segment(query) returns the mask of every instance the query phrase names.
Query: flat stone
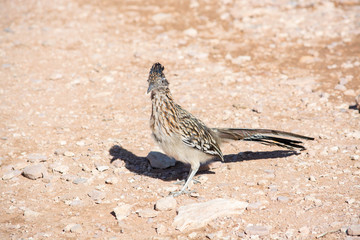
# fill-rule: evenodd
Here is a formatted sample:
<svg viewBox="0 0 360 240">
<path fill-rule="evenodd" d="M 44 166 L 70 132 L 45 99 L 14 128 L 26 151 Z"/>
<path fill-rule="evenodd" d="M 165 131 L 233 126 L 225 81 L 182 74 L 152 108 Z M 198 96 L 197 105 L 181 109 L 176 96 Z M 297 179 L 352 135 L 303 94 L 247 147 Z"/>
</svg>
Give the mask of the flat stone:
<svg viewBox="0 0 360 240">
<path fill-rule="evenodd" d="M 164 224 L 159 224 L 156 228 L 156 230 L 157 234 L 161 235 L 166 233 L 167 229 L 166 226 L 162 225 Z"/>
<path fill-rule="evenodd" d="M 25 209 L 24 212 L 24 216 L 26 220 L 33 220 L 33 218 L 37 217 L 41 214 L 39 213 L 29 209 Z"/>
<path fill-rule="evenodd" d="M 356 224 L 358 225 L 351 225 L 347 230 L 347 234 L 351 236 L 360 236 L 360 224 Z"/>
<path fill-rule="evenodd" d="M 155 205 L 155 210 L 160 211 L 167 211 L 175 209 L 177 203 L 174 197 L 173 196 L 169 196 L 158 200 Z"/>
<path fill-rule="evenodd" d="M 109 177 L 111 178 L 107 178 L 105 181 L 106 184 L 116 184 L 118 181 L 119 180 L 115 177 Z"/>
<path fill-rule="evenodd" d="M 280 203 L 281 202 L 285 203 L 289 201 L 289 198 L 285 196 L 278 196 L 277 199 Z"/>
<path fill-rule="evenodd" d="M 263 206 L 262 202 L 255 202 L 253 203 L 249 203 L 247 207 L 246 206 L 246 210 L 254 210 L 259 209 Z"/>
<path fill-rule="evenodd" d="M 239 201 L 232 199 L 224 199 L 218 198 L 210 201 L 199 203 L 194 203 L 182 206 L 178 209 L 178 214 L 175 218 L 173 223 L 176 228 L 181 231 L 201 228 L 205 226 L 209 222 L 216 218 L 225 216 L 242 214 L 244 210 L 248 205 L 248 203 Z"/>
<path fill-rule="evenodd" d="M 20 175 L 21 175 L 22 171 L 20 170 L 12 170 L 7 172 L 3 175 L 2 179 L 5 180 L 9 180 Z"/>
<path fill-rule="evenodd" d="M 69 151 L 66 151 L 62 154 L 67 157 L 72 157 L 76 155 L 74 153 Z"/>
<path fill-rule="evenodd" d="M 253 235 L 264 236 L 269 234 L 269 228 L 265 226 L 257 225 L 248 225 L 245 230 L 245 233 L 248 235 Z"/>
<path fill-rule="evenodd" d="M 159 23 L 166 20 L 166 19 L 170 19 L 172 16 L 171 14 L 163 13 L 160 13 L 156 14 L 152 16 L 152 20 L 157 23 Z"/>
<path fill-rule="evenodd" d="M 159 213 L 156 211 L 152 209 L 140 209 L 142 210 L 138 210 L 137 213 L 140 216 L 138 217 L 148 218 L 152 218 L 156 217 Z"/>
<path fill-rule="evenodd" d="M 184 34 L 190 37 L 196 37 L 198 33 L 197 30 L 193 28 L 188 28 L 190 29 L 186 29 L 184 32 Z"/>
<path fill-rule="evenodd" d="M 98 202 L 105 198 L 106 194 L 104 192 L 96 190 L 94 190 L 90 192 L 89 191 L 88 196 L 94 200 L 96 202 Z"/>
<path fill-rule="evenodd" d="M 150 164 L 153 168 L 157 168 L 164 169 L 173 166 L 175 166 L 176 160 L 167 156 L 168 155 L 163 154 L 163 153 L 151 151 L 147 156 L 146 158 L 149 160 Z"/>
<path fill-rule="evenodd" d="M 27 155 L 27 159 L 31 162 L 42 162 L 47 161 L 47 156 L 45 155 L 34 153 L 35 154 L 31 154 Z"/>
<path fill-rule="evenodd" d="M 44 175 L 48 172 L 43 164 L 37 164 L 35 165 L 31 165 L 24 168 L 23 173 L 24 177 L 34 180 L 44 177 Z"/>
<path fill-rule="evenodd" d="M 70 228 L 70 232 L 75 233 L 82 233 L 83 231 L 82 226 L 80 224 L 76 224 L 74 225 Z"/>
<path fill-rule="evenodd" d="M 315 59 L 314 58 L 313 56 L 305 55 L 306 56 L 302 56 L 299 60 L 299 63 L 303 63 L 308 64 L 313 63 Z"/>
<path fill-rule="evenodd" d="M 87 179 L 85 178 L 77 178 L 73 180 L 74 185 L 75 184 L 80 184 L 88 182 L 87 181 Z"/>
<path fill-rule="evenodd" d="M 105 171 L 109 169 L 109 166 L 99 164 L 95 164 L 96 169 L 100 172 L 101 172 Z"/>
<path fill-rule="evenodd" d="M 132 205 L 123 203 L 119 203 L 118 206 L 113 209 L 115 216 L 118 221 L 121 221 L 130 215 L 131 211 Z"/>
<path fill-rule="evenodd" d="M 78 224 L 74 223 L 69 223 L 71 224 L 67 224 L 64 228 L 63 231 L 66 232 L 70 232 L 70 229 Z"/>
<path fill-rule="evenodd" d="M 53 170 L 60 173 L 65 174 L 68 172 L 69 168 L 67 165 L 60 165 L 53 167 Z"/>
</svg>

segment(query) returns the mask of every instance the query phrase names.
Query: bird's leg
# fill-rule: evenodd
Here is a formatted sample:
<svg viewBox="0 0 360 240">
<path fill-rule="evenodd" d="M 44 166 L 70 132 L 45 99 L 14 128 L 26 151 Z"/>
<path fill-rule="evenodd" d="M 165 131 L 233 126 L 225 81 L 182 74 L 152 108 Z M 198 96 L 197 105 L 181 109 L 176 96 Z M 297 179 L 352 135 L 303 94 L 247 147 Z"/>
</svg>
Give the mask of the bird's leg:
<svg viewBox="0 0 360 240">
<path fill-rule="evenodd" d="M 192 180 L 192 179 L 195 175 L 197 172 L 199 168 L 199 165 L 195 166 L 191 166 L 191 170 L 190 171 L 187 179 L 184 185 L 181 189 L 180 191 L 171 193 L 174 197 L 176 197 L 186 192 L 186 190 L 189 184 Z"/>
</svg>

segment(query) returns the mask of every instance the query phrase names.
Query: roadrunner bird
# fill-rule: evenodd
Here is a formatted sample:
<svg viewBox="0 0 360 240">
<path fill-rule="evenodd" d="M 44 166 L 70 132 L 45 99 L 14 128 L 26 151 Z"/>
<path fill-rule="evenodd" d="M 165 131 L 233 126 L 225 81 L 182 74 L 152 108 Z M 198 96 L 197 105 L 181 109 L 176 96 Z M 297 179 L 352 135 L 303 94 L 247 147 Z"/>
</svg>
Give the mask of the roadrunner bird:
<svg viewBox="0 0 360 240">
<path fill-rule="evenodd" d="M 289 137 L 308 140 L 313 140 L 314 138 L 304 136 L 287 132 L 265 129 L 227 128 L 209 128 L 200 120 L 174 102 L 169 87 L 169 83 L 163 72 L 164 68 L 160 63 L 155 63 L 151 68 L 148 79 L 149 84 L 147 93 L 151 93 L 152 108 L 152 112 L 150 120 L 150 127 L 155 140 L 167 155 L 187 164 L 190 164 L 191 168 L 187 179 L 184 185 L 180 191 L 173 193 L 174 197 L 185 193 L 189 183 L 197 172 L 201 164 L 217 157 L 224 161 L 220 145 L 227 140 L 233 140 L 256 141 L 263 144 L 270 145 L 275 145 L 293 150 L 297 149 L 304 150 L 301 141 L 284 138 L 277 136 Z"/>
</svg>

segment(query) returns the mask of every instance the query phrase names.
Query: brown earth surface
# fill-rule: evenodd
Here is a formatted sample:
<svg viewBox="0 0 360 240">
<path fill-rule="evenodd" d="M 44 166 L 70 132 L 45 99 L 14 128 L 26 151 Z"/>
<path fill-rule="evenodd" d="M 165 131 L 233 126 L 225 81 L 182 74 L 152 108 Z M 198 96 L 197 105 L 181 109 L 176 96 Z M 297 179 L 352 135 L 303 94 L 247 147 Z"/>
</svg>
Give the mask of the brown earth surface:
<svg viewBox="0 0 360 240">
<path fill-rule="evenodd" d="M 360 114 L 355 108 L 355 96 L 360 94 L 360 2 L 356 0 L 252 1 L 221 0 L 147 1 L 81 0 L 37 1 L 1 0 L 0 5 L 0 145 L 0 239 L 9 239 L 287 239 L 352 239 L 346 231 L 350 225 L 360 224 Z M 197 194 L 176 197 L 177 208 L 169 211 L 159 211 L 156 217 L 138 216 L 138 209 L 153 209 L 156 202 L 178 186 L 172 183 L 186 177 L 188 168 L 181 164 L 163 170 L 151 168 L 146 157 L 150 151 L 160 151 L 150 136 L 149 122 L 151 103 L 146 93 L 148 72 L 154 62 L 162 62 L 176 102 L 212 127 L 272 128 L 315 137 L 315 141 L 305 143 L 307 150 L 297 154 L 278 148 L 246 142 L 234 142 L 224 146 L 225 163 L 211 165 L 209 170 L 197 174 L 206 180 L 192 186 Z M 173 221 L 179 207 L 194 202 L 204 202 L 218 198 L 234 199 L 260 205 L 239 215 L 230 215 L 210 221 L 205 227 L 183 231 L 174 228 Z M 32 180 L 20 175 L 25 167 L 39 165 L 47 167 L 42 177 Z M 112 211 L 121 203 L 133 205 L 130 215 L 118 222 Z M 270 231 L 262 236 L 243 233 L 250 224 L 266 226 Z M 96 189 L 101 196 L 99 201 L 94 199 L 91 194 Z"/>
</svg>

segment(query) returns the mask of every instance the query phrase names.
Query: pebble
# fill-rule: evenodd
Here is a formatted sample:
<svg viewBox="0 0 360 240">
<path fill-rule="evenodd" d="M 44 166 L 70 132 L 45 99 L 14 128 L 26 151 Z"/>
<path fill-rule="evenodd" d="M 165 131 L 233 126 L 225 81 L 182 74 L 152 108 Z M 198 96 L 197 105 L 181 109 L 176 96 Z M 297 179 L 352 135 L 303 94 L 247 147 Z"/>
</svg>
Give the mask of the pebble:
<svg viewBox="0 0 360 240">
<path fill-rule="evenodd" d="M 69 223 L 71 224 L 66 225 L 64 229 L 62 230 L 65 232 L 80 233 L 82 233 L 82 226 L 79 224 L 73 223 Z"/>
<path fill-rule="evenodd" d="M 26 220 L 33 220 L 33 218 L 37 217 L 41 214 L 39 213 L 29 209 L 25 209 L 23 214 Z"/>
<path fill-rule="evenodd" d="M 65 174 L 68 172 L 69 168 L 67 165 L 60 165 L 53 167 L 53 170 L 60 173 Z"/>
<path fill-rule="evenodd" d="M 345 91 L 344 90 L 344 95 L 351 96 L 355 96 L 356 94 L 354 90 L 353 89 L 349 89 Z"/>
<path fill-rule="evenodd" d="M 355 161 L 360 159 L 359 155 L 353 155 L 350 157 L 352 158 L 350 159 Z"/>
<path fill-rule="evenodd" d="M 205 202 L 197 203 L 193 203 L 186 205 L 181 206 L 178 210 L 178 213 L 174 220 L 174 225 L 177 229 L 181 231 L 201 228 L 205 226 L 210 222 L 216 218 L 221 217 L 233 215 L 242 214 L 243 210 L 248 206 L 248 203 L 239 201 L 232 199 L 226 199 L 218 198 Z"/>
<path fill-rule="evenodd" d="M 358 225 L 351 225 L 347 230 L 347 234 L 351 236 L 360 236 L 360 224 L 356 224 Z"/>
<path fill-rule="evenodd" d="M 278 196 L 277 199 L 279 202 L 284 202 L 285 203 L 289 201 L 289 198 L 285 196 Z"/>
<path fill-rule="evenodd" d="M 64 76 L 62 74 L 58 73 L 54 73 L 48 78 L 51 80 L 58 80 L 62 78 Z"/>
<path fill-rule="evenodd" d="M 257 182 L 257 185 L 262 186 L 266 185 L 267 183 L 268 185 L 268 180 L 264 179 L 260 180 Z"/>
<path fill-rule="evenodd" d="M 351 204 L 355 203 L 356 200 L 352 198 L 345 200 L 346 203 Z"/>
<path fill-rule="evenodd" d="M 147 156 L 146 158 L 148 159 L 151 166 L 151 167 L 155 168 L 164 169 L 173 166 L 175 166 L 176 160 L 167 156 L 168 155 L 163 154 L 163 153 L 151 151 Z"/>
<path fill-rule="evenodd" d="M 100 172 L 101 172 L 105 171 L 109 169 L 109 166 L 99 164 L 95 164 L 96 169 Z"/>
<path fill-rule="evenodd" d="M 305 236 L 309 235 L 310 231 L 308 227 L 304 226 L 305 227 L 301 227 L 299 230 L 299 233 L 304 236 Z"/>
<path fill-rule="evenodd" d="M 335 86 L 335 90 L 345 91 L 347 89 L 344 85 L 338 84 Z"/>
<path fill-rule="evenodd" d="M 330 150 L 330 151 L 335 153 L 339 151 L 339 147 L 337 146 L 333 146 L 335 147 L 331 147 Z"/>
<path fill-rule="evenodd" d="M 249 224 L 245 229 L 245 233 L 248 235 L 253 235 L 264 236 L 269 234 L 269 228 L 266 226 L 259 225 L 255 225 Z"/>
<path fill-rule="evenodd" d="M 103 76 L 101 80 L 107 82 L 105 83 L 110 83 L 114 82 L 114 77 L 110 76 L 104 76 L 104 78 Z"/>
<path fill-rule="evenodd" d="M 63 201 L 66 202 L 64 203 L 70 206 L 79 206 L 83 205 L 83 201 L 78 198 L 80 197 L 75 197 L 77 198 L 71 200 L 67 200 Z"/>
<path fill-rule="evenodd" d="M 20 175 L 21 175 L 22 171 L 20 170 L 12 170 L 7 172 L 2 176 L 3 181 L 4 180 L 9 180 Z"/>
<path fill-rule="evenodd" d="M 56 149 L 54 152 L 55 155 L 64 155 L 64 154 L 66 150 L 61 148 L 60 149 Z"/>
<path fill-rule="evenodd" d="M 72 152 L 70 151 L 66 151 L 62 154 L 67 157 L 72 157 L 76 155 Z"/>
<path fill-rule="evenodd" d="M 262 202 L 258 202 L 260 201 L 248 204 L 248 207 L 247 205 L 246 210 L 254 210 L 259 209 L 263 206 Z"/>
<path fill-rule="evenodd" d="M 126 217 L 130 215 L 131 211 L 132 205 L 123 203 L 119 203 L 118 206 L 113 209 L 116 218 L 119 222 L 126 218 Z"/>
<path fill-rule="evenodd" d="M 34 153 L 35 154 L 31 154 L 27 155 L 27 159 L 31 162 L 33 163 L 36 162 L 43 162 L 47 161 L 47 156 L 45 155 Z"/>
<path fill-rule="evenodd" d="M 230 59 L 232 60 L 230 61 L 234 64 L 239 65 L 243 65 L 245 61 L 246 62 L 251 61 L 252 57 L 251 59 L 251 56 L 239 56 L 235 58 Z"/>
<path fill-rule="evenodd" d="M 314 62 L 315 58 L 312 56 L 311 56 L 305 55 L 307 56 L 302 56 L 299 60 L 300 64 L 301 63 L 309 64 Z"/>
<path fill-rule="evenodd" d="M 75 233 L 82 233 L 83 231 L 82 226 L 80 224 L 76 224 L 71 227 L 70 228 L 70 232 Z"/>
<path fill-rule="evenodd" d="M 172 210 L 176 208 L 177 203 L 174 197 L 173 196 L 169 196 L 158 200 L 155 205 L 155 210 L 160 211 L 167 211 Z"/>
<path fill-rule="evenodd" d="M 308 179 L 313 182 L 316 182 L 316 178 L 314 176 L 310 176 Z"/>
<path fill-rule="evenodd" d="M 120 160 L 114 160 L 112 163 L 112 165 L 116 168 L 120 168 L 125 166 L 125 162 Z"/>
<path fill-rule="evenodd" d="M 86 178 L 77 178 L 73 180 L 74 185 L 75 184 L 79 184 L 86 183 L 88 179 Z"/>
<path fill-rule="evenodd" d="M 115 177 L 110 177 L 112 178 L 107 178 L 105 181 L 106 184 L 116 184 L 118 181 L 119 180 Z"/>
<path fill-rule="evenodd" d="M 91 199 L 97 203 L 100 203 L 102 199 L 104 199 L 106 195 L 105 192 L 100 191 L 96 190 L 94 190 L 90 192 L 89 191 L 88 195 Z"/>
<path fill-rule="evenodd" d="M 82 141 L 78 141 L 77 140 L 76 145 L 80 146 L 84 146 L 85 145 L 85 141 L 81 140 Z"/>
<path fill-rule="evenodd" d="M 164 224 L 159 224 L 156 228 L 156 230 L 157 234 L 161 235 L 165 233 L 166 233 L 167 229 L 166 226 L 162 225 Z"/>
<path fill-rule="evenodd" d="M 196 37 L 198 33 L 196 29 L 192 28 L 188 28 L 190 29 L 186 29 L 183 33 L 188 36 L 191 37 Z"/>
<path fill-rule="evenodd" d="M 166 19 L 170 19 L 172 16 L 172 14 L 163 13 L 160 13 L 156 14 L 152 16 L 152 20 L 157 23 L 160 23 L 166 20 Z"/>
<path fill-rule="evenodd" d="M 159 213 L 156 211 L 152 209 L 143 209 L 136 211 L 139 216 L 139 217 L 146 218 L 152 218 L 157 217 Z"/>
<path fill-rule="evenodd" d="M 43 176 L 46 175 L 47 171 L 44 165 L 42 164 L 35 164 L 37 165 L 32 165 L 28 166 L 23 169 L 23 176 L 30 179 L 35 180 L 39 178 L 45 177 Z"/>
</svg>

